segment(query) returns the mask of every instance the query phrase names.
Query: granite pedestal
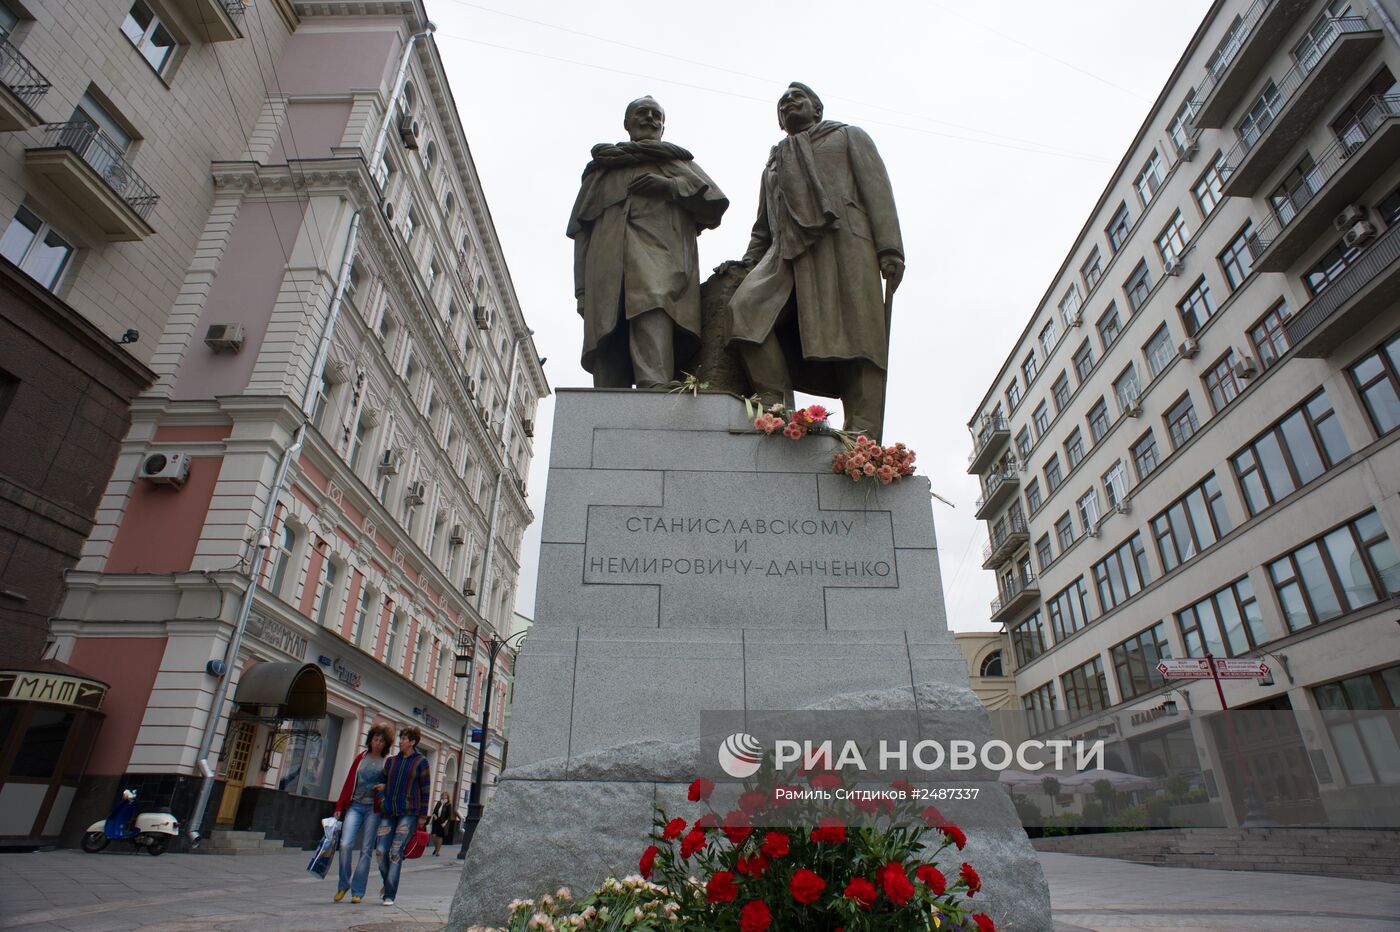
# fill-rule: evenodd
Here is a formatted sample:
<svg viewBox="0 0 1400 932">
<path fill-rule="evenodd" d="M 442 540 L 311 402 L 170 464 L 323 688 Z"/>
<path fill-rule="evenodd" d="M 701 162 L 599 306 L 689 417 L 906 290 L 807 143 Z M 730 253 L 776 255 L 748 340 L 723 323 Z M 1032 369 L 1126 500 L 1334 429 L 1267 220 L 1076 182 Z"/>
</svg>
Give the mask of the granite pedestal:
<svg viewBox="0 0 1400 932">
<path fill-rule="evenodd" d="M 586 890 L 608 875 L 633 873 L 651 825 L 652 803 L 683 812 L 685 786 L 696 773 L 701 712 L 818 709 L 960 710 L 985 722 L 985 713 L 968 685 L 966 662 L 947 629 L 928 482 L 920 475 L 884 487 L 831 474 L 835 439 L 812 435 L 798 442 L 754 432 L 740 400 L 725 394 L 684 395 L 642 391 L 563 389 L 557 395 L 533 628 L 517 660 L 509 761 L 472 844 L 452 909 L 452 928 L 503 922 L 505 903 L 567 885 Z M 969 829 L 964 855 L 984 876 L 987 893 L 975 901 L 1006 929 L 1050 929 L 1050 901 L 1038 862 L 1006 794 L 990 779 L 962 782 L 983 789 L 975 805 L 942 807 Z"/>
</svg>

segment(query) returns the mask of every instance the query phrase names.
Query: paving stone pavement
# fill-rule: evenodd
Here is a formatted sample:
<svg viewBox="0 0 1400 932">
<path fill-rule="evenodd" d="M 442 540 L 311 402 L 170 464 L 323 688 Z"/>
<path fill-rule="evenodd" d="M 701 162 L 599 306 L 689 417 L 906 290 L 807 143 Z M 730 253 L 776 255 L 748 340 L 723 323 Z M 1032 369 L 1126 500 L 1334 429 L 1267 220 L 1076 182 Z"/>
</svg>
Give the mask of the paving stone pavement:
<svg viewBox="0 0 1400 932">
<path fill-rule="evenodd" d="M 439 858 L 426 857 L 405 865 L 398 905 L 387 909 L 371 898 L 359 905 L 331 902 L 336 877 L 318 880 L 304 870 L 310 854 L 298 850 L 257 857 L 226 857 L 174 854 L 158 857 L 120 852 L 91 855 L 72 850 L 0 855 L 0 929 L 30 932 L 81 932 L 255 930 L 389 932 L 393 930 L 443 930 L 460 871 L 454 848 Z M 1365 932 L 1400 929 L 1400 886 L 1378 882 L 1280 874 L 1158 867 L 1061 853 L 1039 853 L 1049 883 L 1057 932 L 1139 932 L 1143 930 L 1228 930 L 1234 932 L 1347 929 Z M 370 893 L 378 888 L 372 873 Z"/>
</svg>

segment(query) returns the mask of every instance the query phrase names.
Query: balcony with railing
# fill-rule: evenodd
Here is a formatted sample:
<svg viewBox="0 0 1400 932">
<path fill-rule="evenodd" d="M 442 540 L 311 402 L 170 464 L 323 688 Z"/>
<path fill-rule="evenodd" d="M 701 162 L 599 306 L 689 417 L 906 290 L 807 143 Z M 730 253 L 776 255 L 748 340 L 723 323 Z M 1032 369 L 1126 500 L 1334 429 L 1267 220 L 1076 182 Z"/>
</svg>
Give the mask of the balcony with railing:
<svg viewBox="0 0 1400 932">
<path fill-rule="evenodd" d="M 983 520 L 1012 499 L 1020 487 L 1020 475 L 1015 465 L 1009 465 L 988 476 L 984 485 L 984 495 L 977 500 L 974 518 Z"/>
<path fill-rule="evenodd" d="M 91 222 L 100 235 L 111 241 L 136 241 L 155 232 L 147 221 L 159 197 L 145 180 L 132 168 L 124 151 L 92 123 L 76 120 L 66 123 L 48 124 L 43 145 L 26 150 L 26 162 L 30 169 Z"/>
<path fill-rule="evenodd" d="M 1023 545 L 1029 541 L 1029 532 L 1024 517 L 1018 513 L 1012 515 L 1007 522 L 996 526 L 983 548 L 983 569 L 991 569 L 1003 563 L 1009 558 Z"/>
<path fill-rule="evenodd" d="M 1353 119 L 1338 131 L 1338 140 L 1315 159 L 1313 168 L 1303 173 L 1294 188 L 1271 198 L 1272 210 L 1260 224 L 1250 246 L 1256 268 L 1262 271 L 1285 271 L 1322 237 L 1339 235 L 1329 230 L 1347 207 L 1356 203 L 1383 171 L 1400 160 L 1400 92 L 1372 98 Z"/>
<path fill-rule="evenodd" d="M 973 431 L 974 449 L 969 458 L 968 474 L 978 474 L 994 461 L 1001 448 L 1009 441 L 1010 435 L 1009 423 L 1006 418 L 986 414 L 976 425 Z"/>
<path fill-rule="evenodd" d="M 1195 91 L 1196 108 L 1191 123 L 1193 129 L 1223 127 L 1234 108 L 1272 57 L 1290 30 L 1312 7 L 1312 0 L 1256 0 L 1242 15 L 1240 26 L 1220 49 L 1218 55 L 1207 68 Z"/>
<path fill-rule="evenodd" d="M 244 17 L 248 4 L 245 0 L 166 0 L 185 15 L 192 22 L 197 24 L 200 39 L 211 42 L 230 41 L 242 38 L 238 25 Z"/>
<path fill-rule="evenodd" d="M 50 88 L 50 83 L 38 70 L 8 39 L 0 40 L 0 131 L 11 131 L 29 129 L 41 125 L 43 120 L 34 110 Z"/>
<path fill-rule="evenodd" d="M 1400 297 L 1400 222 L 1392 226 L 1320 293 L 1285 323 L 1289 340 L 1299 356 L 1317 358 L 1328 356 L 1349 337 L 1381 314 L 1391 313 Z"/>
<path fill-rule="evenodd" d="M 1013 578 L 1009 585 L 1003 583 L 999 586 L 1000 594 L 990 602 L 990 619 L 992 623 L 1003 623 L 1024 609 L 1038 603 L 1040 595 L 1038 580 L 1033 574 L 1013 574 Z"/>
<path fill-rule="evenodd" d="M 1348 16 L 1327 20 L 1315 35 L 1313 44 L 1274 85 L 1277 93 L 1270 105 L 1247 129 L 1237 131 L 1237 142 L 1225 156 L 1225 195 L 1245 197 L 1255 195 L 1281 161 L 1313 126 L 1323 110 L 1360 65 L 1382 41 L 1383 33 L 1361 16 Z"/>
</svg>

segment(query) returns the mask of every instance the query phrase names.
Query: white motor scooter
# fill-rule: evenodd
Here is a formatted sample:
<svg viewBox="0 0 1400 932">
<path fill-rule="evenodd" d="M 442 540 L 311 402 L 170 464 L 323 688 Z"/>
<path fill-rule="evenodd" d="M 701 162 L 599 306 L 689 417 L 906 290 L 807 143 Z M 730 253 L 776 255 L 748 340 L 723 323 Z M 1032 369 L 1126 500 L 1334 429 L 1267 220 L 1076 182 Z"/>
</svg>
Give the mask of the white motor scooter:
<svg viewBox="0 0 1400 932">
<path fill-rule="evenodd" d="M 93 823 L 82 838 L 81 846 L 84 851 L 94 853 L 103 850 L 111 840 L 126 840 L 153 856 L 161 855 L 167 848 L 169 843 L 179 832 L 179 823 L 173 814 L 167 811 L 136 813 L 136 790 L 125 789 L 106 820 Z"/>
</svg>

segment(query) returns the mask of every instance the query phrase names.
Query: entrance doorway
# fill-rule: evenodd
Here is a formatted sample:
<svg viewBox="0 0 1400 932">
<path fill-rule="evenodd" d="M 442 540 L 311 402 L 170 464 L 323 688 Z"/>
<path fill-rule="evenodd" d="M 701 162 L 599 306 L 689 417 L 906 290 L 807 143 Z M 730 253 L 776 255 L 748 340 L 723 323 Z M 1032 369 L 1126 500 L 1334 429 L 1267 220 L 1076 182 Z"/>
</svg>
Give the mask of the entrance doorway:
<svg viewBox="0 0 1400 932">
<path fill-rule="evenodd" d="M 216 820 L 216 826 L 230 826 L 234 823 L 250 763 L 256 726 L 252 723 L 235 720 L 230 723 L 231 733 L 227 740 L 228 750 L 222 757 L 225 764 L 225 783 Z"/>
</svg>

